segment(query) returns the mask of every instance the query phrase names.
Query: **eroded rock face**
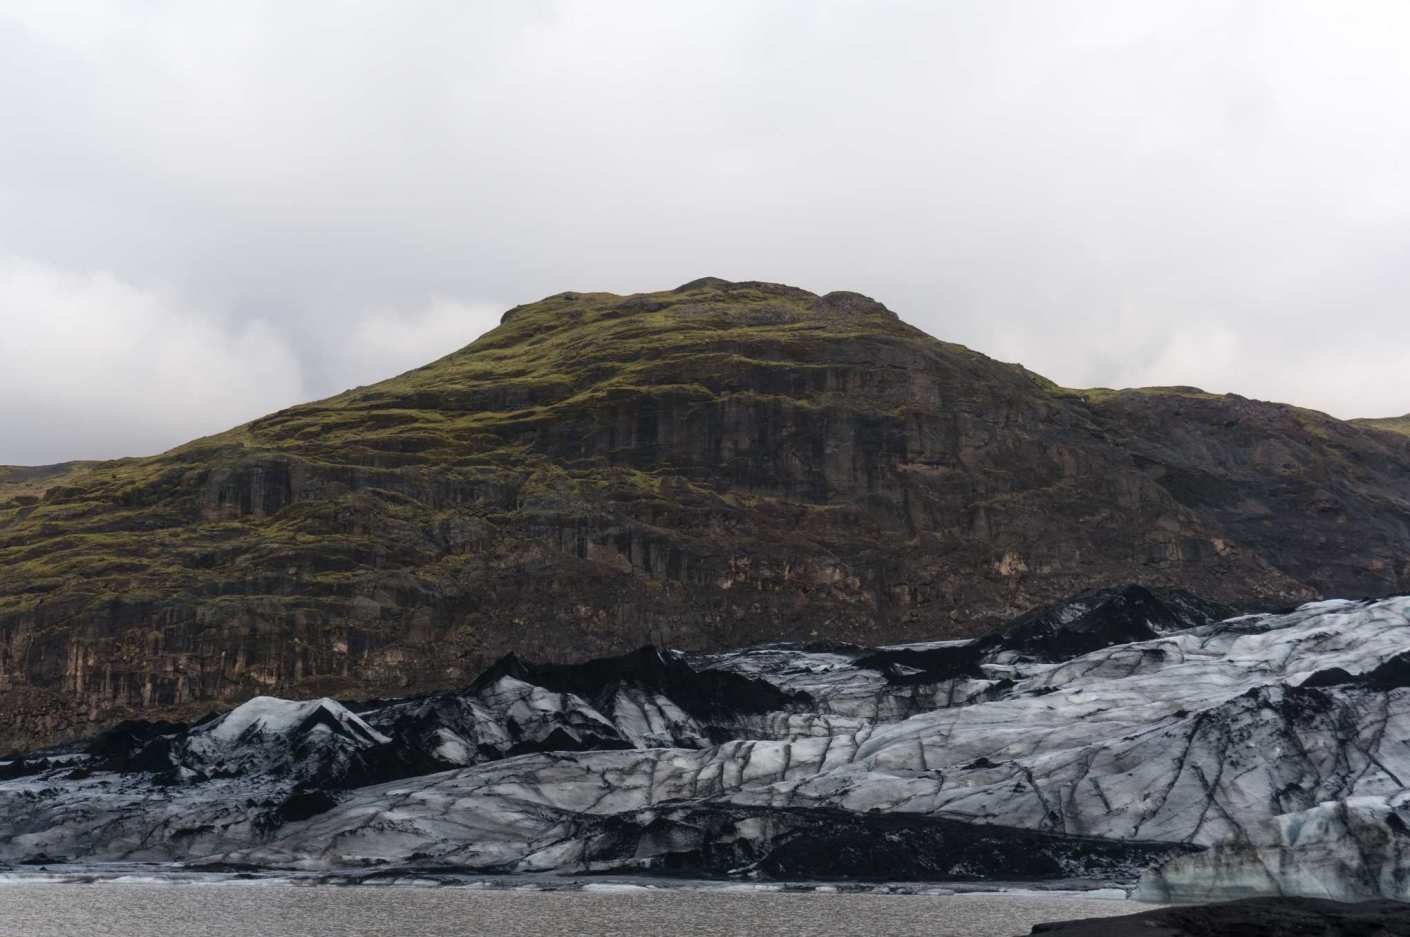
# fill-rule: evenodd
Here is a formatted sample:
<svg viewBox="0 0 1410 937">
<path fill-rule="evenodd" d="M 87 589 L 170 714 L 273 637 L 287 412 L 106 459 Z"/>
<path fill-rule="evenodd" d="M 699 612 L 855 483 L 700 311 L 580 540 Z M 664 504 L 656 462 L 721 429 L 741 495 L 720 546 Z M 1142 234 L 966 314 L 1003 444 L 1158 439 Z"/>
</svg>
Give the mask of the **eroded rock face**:
<svg viewBox="0 0 1410 937">
<path fill-rule="evenodd" d="M 1176 388 L 1123 392 L 1063 390 L 1027 371 L 927 337 L 866 296 L 705 278 L 674 291 L 630 296 L 570 292 L 510 311 L 503 325 L 464 350 L 392 380 L 279 412 L 153 458 L 0 473 L 0 752 L 82 735 L 126 719 L 185 719 L 256 696 L 395 696 L 460 686 L 504 654 L 558 661 L 613 655 L 647 644 L 711 651 L 769 640 L 830 640 L 870 646 L 920 637 L 971 637 L 1031 606 L 1116 581 L 1183 587 L 1216 599 L 1286 607 L 1322 594 L 1381 595 L 1410 589 L 1410 438 L 1288 407 Z"/>
<path fill-rule="evenodd" d="M 907 879 L 1053 877 L 1143 878 L 1143 895 L 1177 899 L 1273 892 L 1355 898 L 1404 895 L 1406 778 L 1410 775 L 1410 690 L 1369 679 L 1410 650 L 1410 598 L 1312 603 L 1289 613 L 1244 616 L 1206 624 L 1194 600 L 1116 588 L 1036 612 L 979 639 L 876 648 L 782 643 L 723 653 L 640 652 L 576 666 L 503 661 L 461 693 L 360 705 L 258 699 L 196 727 L 124 728 L 84 750 L 33 752 L 0 786 L 0 860 L 177 861 L 323 870 L 452 868 L 480 872 L 597 872 Z M 1157 636 L 1073 654 L 1028 646 L 1037 620 L 1046 640 L 1145 628 Z"/>
</svg>

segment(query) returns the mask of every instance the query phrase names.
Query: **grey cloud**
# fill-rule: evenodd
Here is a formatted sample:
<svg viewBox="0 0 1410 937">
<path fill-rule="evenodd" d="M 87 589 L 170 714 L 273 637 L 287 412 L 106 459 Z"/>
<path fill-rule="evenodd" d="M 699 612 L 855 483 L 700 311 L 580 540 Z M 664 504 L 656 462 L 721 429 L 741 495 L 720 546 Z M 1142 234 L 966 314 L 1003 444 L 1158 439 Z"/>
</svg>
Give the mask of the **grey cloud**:
<svg viewBox="0 0 1410 937">
<path fill-rule="evenodd" d="M 159 301 L 168 328 L 210 341 L 181 346 L 197 374 L 221 374 L 236 405 L 197 415 L 161 395 L 106 394 L 102 376 L 74 374 L 12 339 L 0 343 L 0 370 L 26 359 L 25 405 L 1 404 L 0 463 L 154 450 L 300 398 L 323 396 L 453 350 L 493 322 L 492 310 L 566 289 L 652 290 L 706 274 L 867 291 L 925 329 L 1078 386 L 1181 382 L 1298 403 L 1349 417 L 1410 411 L 1410 331 L 1401 323 L 1410 288 L 1410 179 L 1402 171 L 1410 140 L 1410 9 L 1398 3 L 1084 2 L 605 4 L 159 4 L 142 8 L 96 5 L 79 17 L 48 4 L 8 4 L 0 19 L 0 255 L 58 281 L 106 278 Z M 42 314 L 0 291 L 0 327 L 41 350 Z M 129 400 L 99 424 L 65 431 L 55 401 Z M 279 348 L 280 375 L 240 384 L 248 334 Z"/>
</svg>

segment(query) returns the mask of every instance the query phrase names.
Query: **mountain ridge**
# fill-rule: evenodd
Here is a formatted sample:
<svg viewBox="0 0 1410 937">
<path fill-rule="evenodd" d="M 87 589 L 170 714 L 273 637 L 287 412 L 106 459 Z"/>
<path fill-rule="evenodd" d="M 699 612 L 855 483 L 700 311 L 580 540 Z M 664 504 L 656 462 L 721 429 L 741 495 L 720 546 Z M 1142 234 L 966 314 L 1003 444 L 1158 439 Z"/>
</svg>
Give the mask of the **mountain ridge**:
<svg viewBox="0 0 1410 937">
<path fill-rule="evenodd" d="M 501 325 L 465 348 L 392 379 L 279 411 L 153 457 L 59 466 L 46 478 L 0 470 L 0 701 L 13 715 L 0 747 L 74 736 L 134 715 L 189 714 L 257 695 L 390 694 L 458 685 L 509 650 L 548 661 L 606 655 L 647 643 L 705 649 L 772 639 L 828 638 L 872 645 L 919 635 L 970 635 L 1029 607 L 1112 581 L 1179 586 L 1227 603 L 1279 605 L 1322 596 L 1410 592 L 1410 440 L 1312 411 L 1183 388 L 1071 391 L 1025 369 L 928 336 L 860 294 L 705 278 L 664 293 L 563 293 L 507 311 Z"/>
<path fill-rule="evenodd" d="M 1410 413 L 1399 417 L 1375 418 L 1359 418 L 1348 421 L 1354 424 L 1365 427 L 1403 435 L 1410 436 Z"/>
</svg>

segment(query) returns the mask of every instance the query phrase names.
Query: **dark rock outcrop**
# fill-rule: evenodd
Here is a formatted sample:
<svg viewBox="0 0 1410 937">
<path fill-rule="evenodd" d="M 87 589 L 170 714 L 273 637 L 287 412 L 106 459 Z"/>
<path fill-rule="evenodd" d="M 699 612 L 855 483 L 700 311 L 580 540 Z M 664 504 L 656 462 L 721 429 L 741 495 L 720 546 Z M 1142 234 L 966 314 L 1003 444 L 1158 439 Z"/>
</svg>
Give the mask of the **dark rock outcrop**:
<svg viewBox="0 0 1410 937">
<path fill-rule="evenodd" d="M 1071 879 L 1120 879 L 1145 866 L 1196 849 L 1178 844 L 1126 842 L 1110 839 L 1051 834 L 990 824 L 977 824 L 935 817 L 850 812 L 838 810 L 707 806 L 659 809 L 605 817 L 588 836 L 584 866 L 596 872 L 623 872 L 691 876 L 754 876 L 776 881 L 967 881 Z"/>
<path fill-rule="evenodd" d="M 994 634 L 977 643 L 989 656 L 1007 652 L 1038 660 L 1059 661 L 1114 645 L 1153 639 L 1160 635 L 1212 623 L 1230 617 L 1234 610 L 1229 606 L 1207 601 L 1182 590 L 1148 590 L 1137 585 L 1092 590 L 1047 607 L 1025 613 Z"/>
<path fill-rule="evenodd" d="M 0 472 L 0 751 L 81 736 L 131 718 L 188 720 L 260 694 L 339 697 L 396 696 L 461 685 L 508 652 L 544 661 L 607 656 L 649 644 L 707 651 L 765 640 L 832 640 L 873 647 L 908 638 L 979 635 L 1027 608 L 1117 581 L 1183 588 L 1223 601 L 1286 606 L 1324 594 L 1384 595 L 1410 588 L 1410 439 L 1378 425 L 1355 425 L 1292 407 L 1179 388 L 1074 391 L 918 331 L 866 296 L 709 278 L 653 294 L 563 293 L 507 312 L 502 325 L 463 350 L 391 380 L 285 410 L 151 458 Z M 1073 647 L 1109 638 L 1099 627 Z"/>
<path fill-rule="evenodd" d="M 1002 627 L 971 641 L 940 642 L 932 646 L 890 648 L 876 651 L 856 659 L 856 666 L 882 671 L 891 683 L 926 684 L 963 676 L 982 678 L 981 664 L 1018 660 L 1058 662 L 1110 646 L 1151 639 L 1164 634 L 1209 624 L 1233 614 L 1231 608 L 1178 589 L 1151 590 L 1134 584 L 1086 591 L 1063 601 L 1027 612 Z"/>
</svg>

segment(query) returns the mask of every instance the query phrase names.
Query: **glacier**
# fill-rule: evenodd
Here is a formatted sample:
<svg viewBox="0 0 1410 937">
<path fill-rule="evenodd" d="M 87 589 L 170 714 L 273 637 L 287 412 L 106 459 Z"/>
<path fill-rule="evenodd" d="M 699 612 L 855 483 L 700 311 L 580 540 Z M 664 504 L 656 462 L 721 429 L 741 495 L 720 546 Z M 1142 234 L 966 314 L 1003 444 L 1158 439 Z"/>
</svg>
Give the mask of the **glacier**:
<svg viewBox="0 0 1410 937">
<path fill-rule="evenodd" d="M 575 665 L 541 665 L 507 657 L 460 692 L 366 704 L 257 698 L 197 726 L 130 724 L 80 746 L 28 753 L 0 764 L 0 863 L 177 863 L 190 867 L 320 871 L 649 874 L 797 879 L 948 880 L 1075 878 L 1136 882 L 1137 897 L 1174 902 L 1273 894 L 1358 899 L 1410 895 L 1410 598 L 1322 601 L 1284 612 L 1218 617 L 1191 596 L 1128 587 L 1091 592 L 1027 615 L 981 639 L 863 648 L 837 644 L 776 644 L 712 654 L 651 650 Z"/>
</svg>

